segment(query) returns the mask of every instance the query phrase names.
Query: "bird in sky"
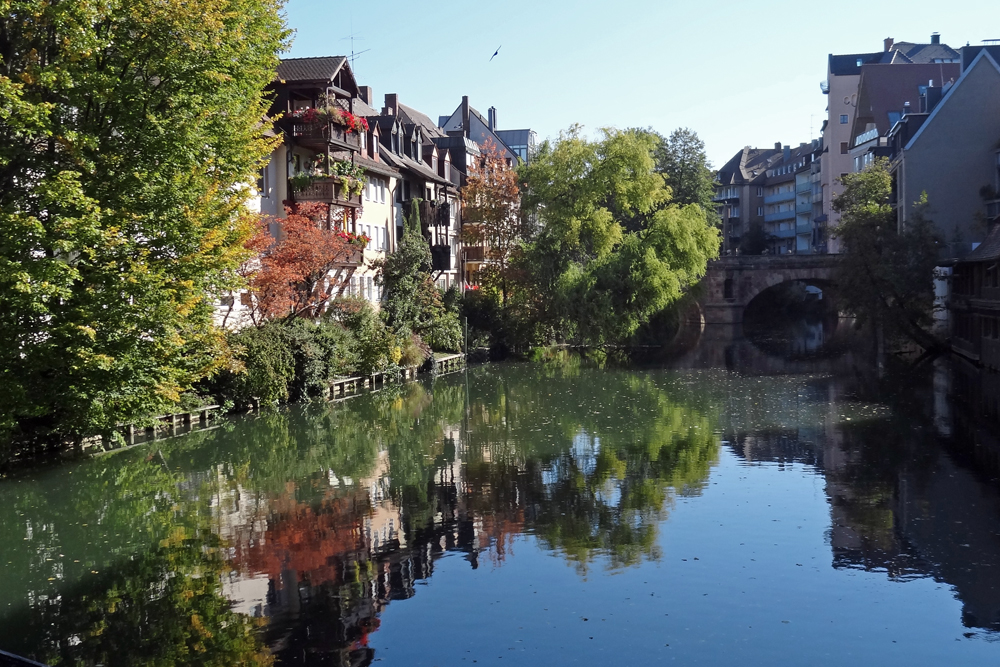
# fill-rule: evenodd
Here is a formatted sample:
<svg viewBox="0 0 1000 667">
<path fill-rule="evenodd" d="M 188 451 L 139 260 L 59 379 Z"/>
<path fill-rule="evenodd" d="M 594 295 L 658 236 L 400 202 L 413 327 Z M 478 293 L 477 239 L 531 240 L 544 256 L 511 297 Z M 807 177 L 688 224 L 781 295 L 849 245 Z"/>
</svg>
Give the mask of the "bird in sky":
<svg viewBox="0 0 1000 667">
<path fill-rule="evenodd" d="M 502 49 L 502 45 L 497 48 L 497 49 L 491 57 L 490 60 L 491 62 L 498 54 L 501 47 Z"/>
</svg>

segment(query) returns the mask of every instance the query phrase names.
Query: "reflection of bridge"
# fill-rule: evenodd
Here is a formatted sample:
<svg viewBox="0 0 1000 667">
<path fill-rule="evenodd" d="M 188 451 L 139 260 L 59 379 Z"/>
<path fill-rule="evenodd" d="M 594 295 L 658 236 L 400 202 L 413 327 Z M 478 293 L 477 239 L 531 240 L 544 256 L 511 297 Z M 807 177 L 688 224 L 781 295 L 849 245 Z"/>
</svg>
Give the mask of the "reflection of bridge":
<svg viewBox="0 0 1000 667">
<path fill-rule="evenodd" d="M 699 300 L 707 324 L 733 324 L 742 322 L 745 307 L 759 294 L 766 289 L 785 282 L 798 281 L 813 283 L 832 282 L 839 255 L 776 255 L 772 256 L 746 256 L 724 257 L 710 263 L 703 282 L 705 289 Z"/>
</svg>

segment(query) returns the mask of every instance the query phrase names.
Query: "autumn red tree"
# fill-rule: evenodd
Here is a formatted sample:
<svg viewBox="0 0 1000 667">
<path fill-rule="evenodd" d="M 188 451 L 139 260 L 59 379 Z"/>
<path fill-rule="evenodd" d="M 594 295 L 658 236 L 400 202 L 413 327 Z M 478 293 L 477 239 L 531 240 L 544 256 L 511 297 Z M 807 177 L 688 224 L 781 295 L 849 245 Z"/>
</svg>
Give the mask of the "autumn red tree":
<svg viewBox="0 0 1000 667">
<path fill-rule="evenodd" d="M 255 249 L 266 248 L 259 256 L 256 267 L 252 262 L 246 265 L 246 276 L 253 298 L 251 318 L 257 325 L 267 320 L 300 316 L 318 317 L 342 284 L 337 271 L 357 263 L 365 241 L 364 237 L 356 237 L 345 232 L 325 229 L 329 211 L 329 205 L 318 203 L 303 203 L 286 207 L 286 217 L 276 220 L 274 225 L 264 225 L 256 237 L 249 242 Z M 278 228 L 277 237 L 271 235 L 270 228 Z"/>
<path fill-rule="evenodd" d="M 463 242 L 468 246 L 484 246 L 487 263 L 479 272 L 479 281 L 484 287 L 497 289 L 505 306 L 511 281 L 510 262 L 512 255 L 519 246 L 522 239 L 519 211 L 520 197 L 517 174 L 507 162 L 502 152 L 493 140 L 487 140 L 482 147 L 475 169 L 470 170 L 466 184 L 462 190 L 463 220 Z"/>
</svg>

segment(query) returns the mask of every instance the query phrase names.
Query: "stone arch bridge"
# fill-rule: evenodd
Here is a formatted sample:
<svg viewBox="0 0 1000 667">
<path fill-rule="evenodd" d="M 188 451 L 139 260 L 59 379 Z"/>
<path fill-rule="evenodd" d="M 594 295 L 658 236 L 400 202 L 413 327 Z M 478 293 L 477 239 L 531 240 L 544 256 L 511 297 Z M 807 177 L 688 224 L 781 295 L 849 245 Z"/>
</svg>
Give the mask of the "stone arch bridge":
<svg viewBox="0 0 1000 667">
<path fill-rule="evenodd" d="M 746 306 L 759 294 L 769 288 L 785 282 L 799 281 L 816 284 L 832 283 L 839 260 L 839 255 L 815 255 L 732 256 L 720 258 L 709 263 L 706 275 L 702 282 L 703 291 L 698 299 L 706 324 L 734 324 L 742 322 Z"/>
</svg>

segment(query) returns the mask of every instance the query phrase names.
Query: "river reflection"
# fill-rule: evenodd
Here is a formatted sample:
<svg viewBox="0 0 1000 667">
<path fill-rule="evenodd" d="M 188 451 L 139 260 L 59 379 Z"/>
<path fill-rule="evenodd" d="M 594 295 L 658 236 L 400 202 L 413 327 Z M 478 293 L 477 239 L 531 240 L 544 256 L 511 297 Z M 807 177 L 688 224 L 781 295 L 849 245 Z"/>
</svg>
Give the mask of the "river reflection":
<svg viewBox="0 0 1000 667">
<path fill-rule="evenodd" d="M 0 493 L 0 648 L 54 664 L 109 665 L 362 664 L 457 664 L 461 660 L 606 663 L 626 637 L 635 660 L 670 659 L 725 664 L 735 641 L 750 661 L 780 660 L 792 646 L 812 662 L 840 663 L 833 636 L 815 639 L 827 618 L 848 636 L 856 623 L 873 636 L 842 641 L 877 658 L 1000 657 L 990 642 L 1000 627 L 1000 501 L 988 442 L 976 448 L 966 415 L 977 395 L 958 366 L 930 368 L 923 384 L 874 387 L 868 376 L 834 377 L 827 372 L 754 374 L 711 367 L 710 335 L 687 370 L 600 368 L 570 357 L 544 365 L 488 366 L 332 405 L 318 404 L 233 420 L 211 431 L 3 481 Z M 906 651 L 873 629 L 887 610 L 893 639 L 911 640 Z M 884 609 L 853 613 L 838 603 L 886 605 Z M 941 402 L 935 388 L 966 399 Z M 803 627 L 781 636 L 791 616 Z"/>
</svg>

